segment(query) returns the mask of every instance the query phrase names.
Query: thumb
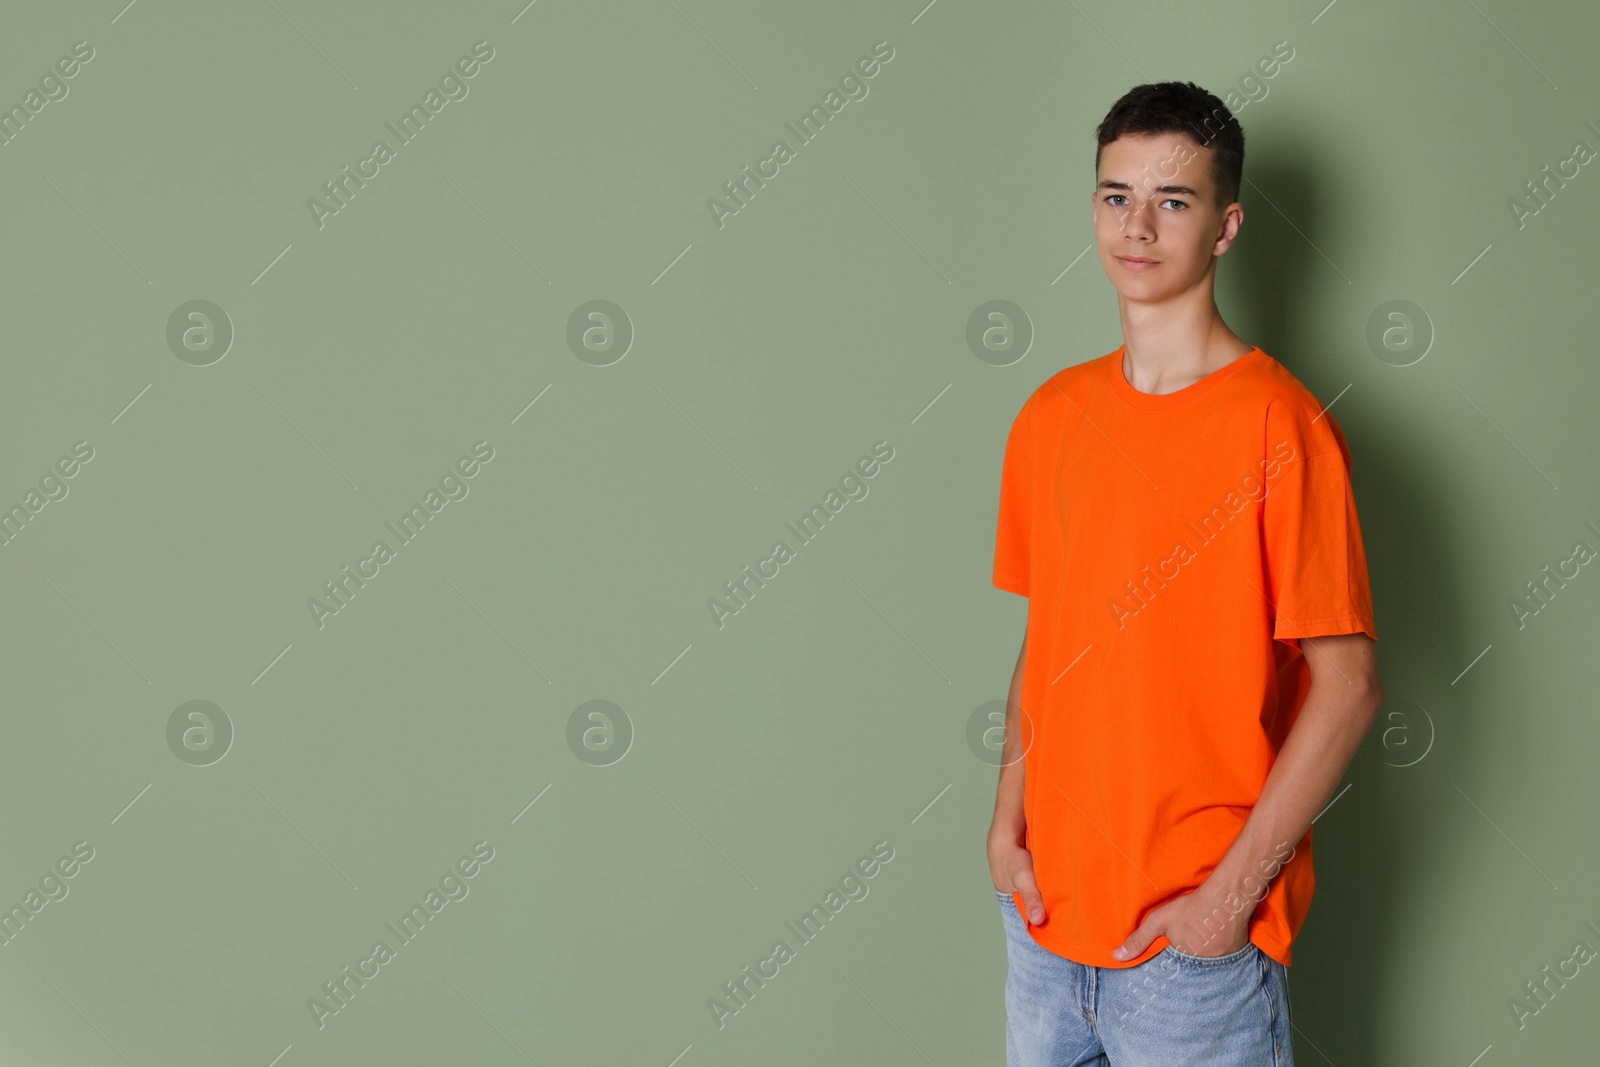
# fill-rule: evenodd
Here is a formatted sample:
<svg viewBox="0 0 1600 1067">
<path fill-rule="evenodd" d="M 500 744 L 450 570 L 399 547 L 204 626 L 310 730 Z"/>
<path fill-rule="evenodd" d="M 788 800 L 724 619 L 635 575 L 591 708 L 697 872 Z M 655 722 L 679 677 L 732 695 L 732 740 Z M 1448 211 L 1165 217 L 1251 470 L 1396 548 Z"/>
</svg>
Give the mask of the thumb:
<svg viewBox="0 0 1600 1067">
<path fill-rule="evenodd" d="M 1046 915 L 1042 897 L 1030 867 L 1016 871 L 1013 876 L 1015 891 L 1021 895 L 1024 909 L 1032 925 L 1040 925 L 1045 921 Z"/>
<path fill-rule="evenodd" d="M 1117 960 L 1128 960 L 1137 957 L 1161 932 L 1161 923 L 1153 916 L 1139 926 L 1112 954 Z"/>
</svg>

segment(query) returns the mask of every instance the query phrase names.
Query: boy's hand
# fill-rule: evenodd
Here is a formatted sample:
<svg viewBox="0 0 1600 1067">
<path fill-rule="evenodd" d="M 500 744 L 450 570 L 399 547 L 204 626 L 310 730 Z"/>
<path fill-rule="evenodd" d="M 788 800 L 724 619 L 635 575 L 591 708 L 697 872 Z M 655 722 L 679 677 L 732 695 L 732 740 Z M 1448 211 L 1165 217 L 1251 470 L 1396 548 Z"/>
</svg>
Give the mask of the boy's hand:
<svg viewBox="0 0 1600 1067">
<path fill-rule="evenodd" d="M 988 850 L 992 881 L 998 891 L 1020 893 L 1025 911 L 1030 921 L 1035 925 L 1043 923 L 1046 914 L 1034 874 L 1031 854 L 1022 846 L 1002 841 L 991 840 Z"/>
<path fill-rule="evenodd" d="M 1249 910 L 1233 910 L 1221 901 L 1213 901 L 1203 885 L 1200 890 L 1189 892 L 1154 909 L 1112 955 L 1119 960 L 1135 959 L 1158 936 L 1164 936 L 1177 952 L 1198 957 L 1216 957 L 1226 955 L 1243 947 L 1248 940 Z M 1224 917 L 1228 920 L 1219 930 L 1215 927 Z"/>
</svg>

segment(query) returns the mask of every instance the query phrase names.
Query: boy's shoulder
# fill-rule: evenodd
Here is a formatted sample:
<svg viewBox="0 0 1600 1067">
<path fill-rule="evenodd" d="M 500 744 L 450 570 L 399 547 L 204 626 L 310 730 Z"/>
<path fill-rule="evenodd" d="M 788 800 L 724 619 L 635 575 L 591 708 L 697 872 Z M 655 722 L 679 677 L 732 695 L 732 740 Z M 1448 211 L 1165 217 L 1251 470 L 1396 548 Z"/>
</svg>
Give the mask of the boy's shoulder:
<svg viewBox="0 0 1600 1067">
<path fill-rule="evenodd" d="M 1255 386 L 1260 396 L 1266 401 L 1303 411 L 1308 408 L 1314 416 L 1323 410 L 1323 405 L 1307 387 L 1286 367 L 1274 357 L 1262 351 L 1262 358 L 1242 376 L 1246 381 Z"/>
<path fill-rule="evenodd" d="M 1032 391 L 1022 404 L 1022 412 L 1045 405 L 1062 404 L 1069 401 L 1078 407 L 1086 400 L 1095 381 L 1102 380 L 1108 369 L 1111 360 L 1121 352 L 1120 348 L 1063 368 L 1051 375 Z"/>
<path fill-rule="evenodd" d="M 1251 387 L 1257 402 L 1262 404 L 1268 432 L 1284 439 L 1290 439 L 1306 448 L 1307 456 L 1324 452 L 1343 451 L 1348 458 L 1348 448 L 1342 433 L 1329 410 L 1332 402 L 1324 403 L 1288 369 L 1272 356 L 1262 352 L 1263 358 L 1246 371 L 1244 385 Z"/>
</svg>

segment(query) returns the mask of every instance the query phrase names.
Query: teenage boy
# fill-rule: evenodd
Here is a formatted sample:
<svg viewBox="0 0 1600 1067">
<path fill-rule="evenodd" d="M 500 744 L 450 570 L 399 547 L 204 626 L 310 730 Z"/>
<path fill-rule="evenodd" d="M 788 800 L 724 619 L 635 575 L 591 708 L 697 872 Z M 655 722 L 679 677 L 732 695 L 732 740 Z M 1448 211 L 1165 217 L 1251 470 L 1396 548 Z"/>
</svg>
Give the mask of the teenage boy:
<svg viewBox="0 0 1600 1067">
<path fill-rule="evenodd" d="M 1007 931 L 1007 1063 L 1013 1067 L 1260 1067 L 1293 1065 L 1286 967 L 1313 893 L 1310 823 L 1328 801 L 1382 703 L 1369 588 L 1344 436 L 1321 403 L 1275 359 L 1231 332 L 1214 303 L 1215 264 L 1239 233 L 1243 130 L 1221 100 L 1190 82 L 1139 85 L 1115 103 L 1099 126 L 1092 217 L 1099 259 L 1116 292 L 1124 344 L 1115 351 L 1057 372 L 1028 397 L 1008 432 L 1001 475 L 993 585 L 1029 598 L 1026 634 L 1011 683 L 1000 778 L 986 853 Z"/>
</svg>

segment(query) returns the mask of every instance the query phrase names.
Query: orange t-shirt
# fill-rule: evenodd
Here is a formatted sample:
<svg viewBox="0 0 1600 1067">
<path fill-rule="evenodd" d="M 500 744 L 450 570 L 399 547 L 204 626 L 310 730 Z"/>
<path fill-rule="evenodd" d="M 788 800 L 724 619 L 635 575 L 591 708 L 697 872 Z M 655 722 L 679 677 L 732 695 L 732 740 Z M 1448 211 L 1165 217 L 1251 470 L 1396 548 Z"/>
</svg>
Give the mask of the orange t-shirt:
<svg viewBox="0 0 1600 1067">
<path fill-rule="evenodd" d="M 1021 705 L 1033 732 L 1024 760 L 1026 837 L 1047 917 L 1035 926 L 1012 895 L 1036 944 L 1087 966 L 1127 967 L 1145 962 L 1169 943 L 1160 935 L 1135 959 L 1119 962 L 1111 954 L 1156 907 L 1198 887 L 1224 856 L 1247 818 L 1311 683 L 1298 638 L 1363 631 L 1376 640 L 1364 553 L 1350 481 L 1350 456 L 1341 432 L 1311 392 L 1258 347 L 1181 390 L 1157 396 L 1136 391 L 1122 374 L 1123 349 L 1059 371 L 1029 396 L 1010 428 L 1003 461 L 992 584 L 1030 599 Z M 1310 831 L 1277 851 L 1282 864 L 1249 917 L 1249 939 L 1276 962 L 1291 964 L 1290 946 L 1308 910 L 1314 885 Z"/>
</svg>

